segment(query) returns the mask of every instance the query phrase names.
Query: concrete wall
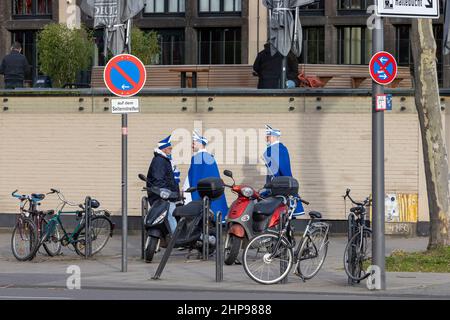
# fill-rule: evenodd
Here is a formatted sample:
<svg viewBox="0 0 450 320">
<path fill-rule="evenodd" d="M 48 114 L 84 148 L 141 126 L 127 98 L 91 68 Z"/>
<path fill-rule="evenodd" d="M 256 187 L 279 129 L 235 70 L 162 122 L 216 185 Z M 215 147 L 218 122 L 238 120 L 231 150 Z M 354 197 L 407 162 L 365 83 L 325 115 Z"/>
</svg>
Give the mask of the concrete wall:
<svg viewBox="0 0 450 320">
<path fill-rule="evenodd" d="M 156 142 L 176 129 L 184 128 L 190 132 L 194 127 L 194 121 L 200 121 L 207 136 L 216 128 L 225 135 L 227 129 L 261 130 L 267 122 L 282 130 L 282 140 L 289 149 L 294 174 L 301 183 L 301 195 L 311 203 L 310 209 L 322 211 L 327 219 L 342 219 L 346 217 L 342 196 L 348 186 L 357 200 L 371 193 L 371 126 L 370 97 L 320 97 L 295 97 L 293 102 L 289 96 L 215 96 L 212 101 L 206 96 L 140 96 L 142 113 L 129 116 L 129 215 L 138 215 L 142 184 L 137 178 L 138 173 L 146 173 Z M 120 213 L 120 165 L 121 125 L 120 116 L 110 114 L 107 108 L 110 102 L 102 96 L 66 97 L 3 97 L 3 107 L 0 113 L 0 213 L 16 213 L 18 202 L 10 197 L 11 190 L 20 189 L 21 193 L 44 192 L 53 187 L 61 189 L 71 201 L 81 202 L 87 194 L 99 199 L 103 205 L 115 214 Z M 386 192 L 424 193 L 424 181 L 420 177 L 419 128 L 412 97 L 406 97 L 406 101 L 400 103 L 400 97 L 394 97 L 395 110 L 386 114 Z M 255 187 L 262 187 L 264 176 L 260 174 L 258 165 L 248 163 L 249 159 L 258 159 L 264 150 L 264 142 L 259 140 L 259 150 L 247 151 L 243 162 L 236 159 L 231 163 L 219 163 L 220 169 L 232 169 L 239 183 L 243 181 Z M 237 149 L 229 135 L 224 146 L 215 150 L 217 159 Z M 428 220 L 426 206 L 421 205 L 420 221 Z M 186 176 L 188 165 L 180 165 L 183 181 Z M 43 205 L 50 207 L 57 203 L 50 200 Z M 227 196 L 230 202 L 235 198 L 228 190 Z M 406 111 L 400 111 L 400 106 L 406 107 Z"/>
</svg>

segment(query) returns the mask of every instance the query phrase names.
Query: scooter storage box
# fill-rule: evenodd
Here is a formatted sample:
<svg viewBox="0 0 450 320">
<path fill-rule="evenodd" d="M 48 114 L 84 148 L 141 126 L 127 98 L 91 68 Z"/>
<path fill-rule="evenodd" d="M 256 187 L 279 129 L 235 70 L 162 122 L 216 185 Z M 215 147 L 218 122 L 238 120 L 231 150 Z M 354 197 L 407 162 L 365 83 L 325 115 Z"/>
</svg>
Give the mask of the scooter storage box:
<svg viewBox="0 0 450 320">
<path fill-rule="evenodd" d="M 271 191 L 273 196 L 279 195 L 282 196 L 294 196 L 298 195 L 299 185 L 298 181 L 295 178 L 291 177 L 284 176 L 280 177 L 276 177 L 269 183 L 269 187 Z"/>
<path fill-rule="evenodd" d="M 211 178 L 206 178 L 199 181 L 197 185 L 197 190 L 199 194 L 202 198 L 206 196 L 211 200 L 217 199 L 217 198 L 221 197 L 224 193 L 224 184 L 223 179 L 210 177 Z"/>
</svg>

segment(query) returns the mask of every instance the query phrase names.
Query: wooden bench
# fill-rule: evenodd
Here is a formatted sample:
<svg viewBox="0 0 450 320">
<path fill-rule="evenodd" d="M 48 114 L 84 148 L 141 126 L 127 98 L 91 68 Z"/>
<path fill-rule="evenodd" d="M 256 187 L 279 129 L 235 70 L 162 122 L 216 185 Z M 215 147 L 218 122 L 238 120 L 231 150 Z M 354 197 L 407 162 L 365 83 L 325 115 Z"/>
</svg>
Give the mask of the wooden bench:
<svg viewBox="0 0 450 320">
<path fill-rule="evenodd" d="M 208 69 L 210 72 L 202 72 L 198 74 L 197 83 L 197 88 L 257 88 L 258 78 L 253 75 L 253 70 L 252 65 L 152 65 L 146 67 L 147 75 L 146 88 L 180 88 L 181 78 L 181 72 L 170 72 L 170 70 L 178 70 L 194 68 L 201 69 Z M 325 88 L 358 88 L 371 89 L 372 83 L 367 65 L 339 65 L 317 64 L 305 64 L 299 66 L 299 72 L 304 71 L 305 76 L 316 76 L 325 84 Z M 412 88 L 412 78 L 408 67 L 399 67 L 397 79 L 388 87 L 395 88 Z M 104 67 L 94 67 L 92 71 L 91 84 L 92 88 L 105 88 L 103 77 L 103 71 Z"/>
</svg>

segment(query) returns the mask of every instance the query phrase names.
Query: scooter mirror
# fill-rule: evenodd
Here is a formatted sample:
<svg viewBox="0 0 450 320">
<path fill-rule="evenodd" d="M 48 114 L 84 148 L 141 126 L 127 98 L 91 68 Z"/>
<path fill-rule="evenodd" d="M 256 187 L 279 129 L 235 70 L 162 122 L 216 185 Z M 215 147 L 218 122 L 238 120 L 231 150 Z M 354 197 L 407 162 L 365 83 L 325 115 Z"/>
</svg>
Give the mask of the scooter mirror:
<svg viewBox="0 0 450 320">
<path fill-rule="evenodd" d="M 191 187 L 186 190 L 185 191 L 185 192 L 190 193 L 197 191 L 197 188 L 193 187 Z"/>
<path fill-rule="evenodd" d="M 223 174 L 228 177 L 233 178 L 233 173 L 229 170 L 224 170 Z"/>
<path fill-rule="evenodd" d="M 139 174 L 138 176 L 140 180 L 145 181 L 143 182 L 147 182 L 147 177 L 143 174 Z"/>
</svg>

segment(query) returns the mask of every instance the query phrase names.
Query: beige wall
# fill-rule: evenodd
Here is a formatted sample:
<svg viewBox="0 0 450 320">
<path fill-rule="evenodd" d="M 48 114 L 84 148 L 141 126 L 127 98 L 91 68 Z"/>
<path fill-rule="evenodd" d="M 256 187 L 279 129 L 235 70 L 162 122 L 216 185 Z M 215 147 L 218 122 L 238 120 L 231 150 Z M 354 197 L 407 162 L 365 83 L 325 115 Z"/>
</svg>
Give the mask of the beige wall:
<svg viewBox="0 0 450 320">
<path fill-rule="evenodd" d="M 141 97 L 142 113 L 130 116 L 129 153 L 129 210 L 131 215 L 139 215 L 139 209 L 142 183 L 137 179 L 137 173 L 146 173 L 156 142 L 178 128 L 193 129 L 194 121 L 203 120 L 203 130 L 215 128 L 223 132 L 227 129 L 262 129 L 267 122 L 282 130 L 282 140 L 289 149 L 294 174 L 300 181 L 301 195 L 311 203 L 310 209 L 321 210 L 327 219 L 345 219 L 343 195 L 347 187 L 352 188 L 354 197 L 359 200 L 371 193 L 371 126 L 370 97 L 323 97 L 319 103 L 315 97 L 296 97 L 292 103 L 288 97 L 215 97 L 214 101 L 209 102 L 207 97 L 188 97 L 183 103 L 181 97 Z M 44 192 L 53 187 L 63 190 L 69 200 L 81 202 L 87 193 L 99 199 L 104 206 L 116 214 L 120 213 L 120 117 L 103 109 L 110 104 L 101 97 L 85 97 L 81 103 L 78 97 L 10 98 L 4 105 L 10 109 L 0 114 L 0 212 L 7 213 L 17 212 L 17 202 L 10 197 L 10 192 L 17 188 L 23 193 Z M 419 184 L 419 130 L 412 97 L 407 97 L 405 104 L 408 110 L 401 112 L 397 109 L 386 114 L 386 191 L 404 193 L 425 192 Z M 219 163 L 220 169 L 230 169 L 234 171 L 238 182 L 244 181 L 255 187 L 262 187 L 264 176 L 260 175 L 256 165 Z M 259 157 L 263 149 L 247 154 L 249 158 Z M 228 143 L 222 150 L 226 153 L 236 149 Z M 182 179 L 186 176 L 188 165 L 181 165 Z M 400 99 L 395 97 L 394 106 L 400 107 Z M 235 197 L 227 190 L 229 202 Z M 427 221 L 427 214 L 421 213 L 421 218 Z M 214 106 L 214 111 L 207 112 L 208 106 Z M 315 110 L 318 105 L 323 106 L 321 111 Z M 181 106 L 187 107 L 187 111 L 181 112 Z M 55 204 L 49 200 L 44 206 Z M 295 111 L 289 111 L 289 107 L 294 107 Z"/>
</svg>

